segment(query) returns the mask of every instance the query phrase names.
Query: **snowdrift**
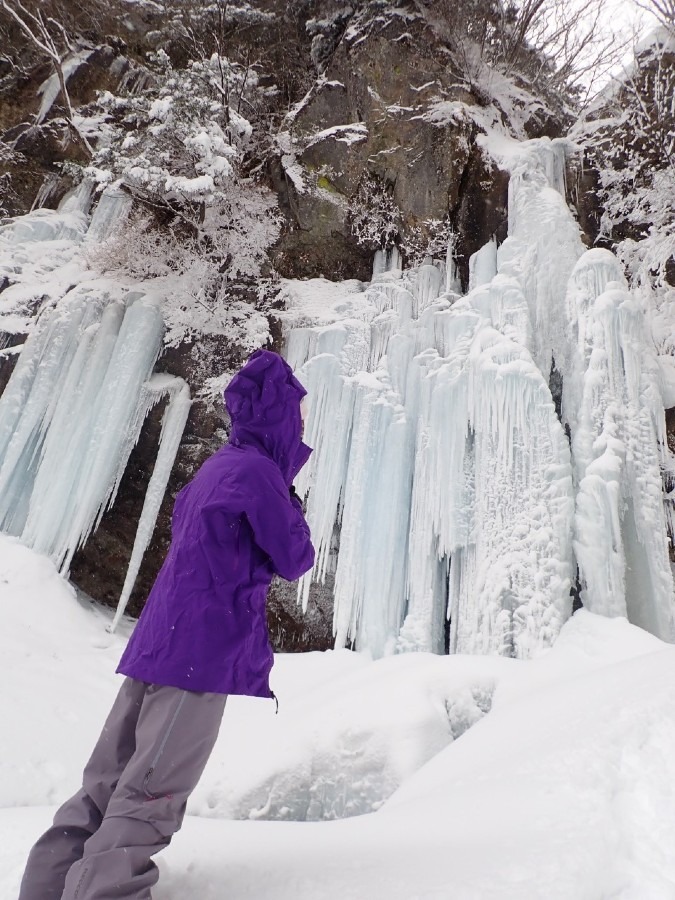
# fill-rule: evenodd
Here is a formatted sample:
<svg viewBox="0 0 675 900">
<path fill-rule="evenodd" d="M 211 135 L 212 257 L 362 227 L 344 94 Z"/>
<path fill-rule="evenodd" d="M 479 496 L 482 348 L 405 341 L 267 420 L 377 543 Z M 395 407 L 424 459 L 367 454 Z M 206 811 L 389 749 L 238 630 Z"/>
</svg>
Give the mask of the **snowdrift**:
<svg viewBox="0 0 675 900">
<path fill-rule="evenodd" d="M 277 717 L 272 702 L 230 697 L 217 749 L 190 804 L 184 829 L 159 859 L 162 875 L 155 900 L 242 898 L 459 898 L 668 900 L 675 894 L 675 649 L 619 618 L 609 619 L 580 611 L 565 625 L 553 649 L 533 660 L 412 654 L 378 660 L 346 651 L 277 657 L 273 683 L 282 703 Z M 78 786 L 80 771 L 106 715 L 120 679 L 112 673 L 131 623 L 113 636 L 106 631 L 110 616 L 76 594 L 49 563 L 12 539 L 0 538 L 0 597 L 4 626 L 0 635 L 0 667 L 4 688 L 0 702 L 0 900 L 14 900 L 28 847 L 48 823 L 56 805 Z"/>
</svg>

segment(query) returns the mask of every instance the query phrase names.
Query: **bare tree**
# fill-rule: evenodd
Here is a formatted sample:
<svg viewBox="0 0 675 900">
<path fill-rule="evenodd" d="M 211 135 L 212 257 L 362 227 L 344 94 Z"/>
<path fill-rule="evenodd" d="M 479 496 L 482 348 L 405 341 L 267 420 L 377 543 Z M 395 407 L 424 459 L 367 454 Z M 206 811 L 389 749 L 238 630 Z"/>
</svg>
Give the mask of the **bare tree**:
<svg viewBox="0 0 675 900">
<path fill-rule="evenodd" d="M 535 86 L 563 90 L 572 88 L 579 96 L 582 106 L 592 92 L 594 83 L 618 64 L 630 45 L 631 35 L 618 36 L 611 27 L 610 5 L 607 0 L 588 0 L 583 4 L 572 3 L 567 0 L 519 0 L 513 3 L 502 0 L 416 0 L 418 8 L 429 22 L 447 41 L 454 51 L 462 70 L 474 87 L 492 66 L 506 74 L 520 74 Z M 655 1 L 675 4 L 675 0 Z"/>
<path fill-rule="evenodd" d="M 74 116 L 64 72 L 64 60 L 74 51 L 69 35 L 64 25 L 53 17 L 45 14 L 39 6 L 30 9 L 20 0 L 0 0 L 0 8 L 12 19 L 38 52 L 46 57 L 52 64 L 58 80 L 66 117 L 70 127 L 78 136 L 91 154 L 92 149 L 85 136 L 77 128 L 74 122 Z"/>
<path fill-rule="evenodd" d="M 659 286 L 666 281 L 673 285 L 675 273 L 675 54 L 659 39 L 641 45 L 629 69 L 616 83 L 605 106 L 597 111 L 597 121 L 592 121 L 585 143 L 598 174 L 599 182 L 598 196 L 603 208 L 601 228 L 603 238 L 612 242 L 630 277 L 637 282 Z"/>
<path fill-rule="evenodd" d="M 675 30 L 675 0 L 634 0 L 637 7 L 655 16 L 661 24 L 671 31 Z"/>
</svg>

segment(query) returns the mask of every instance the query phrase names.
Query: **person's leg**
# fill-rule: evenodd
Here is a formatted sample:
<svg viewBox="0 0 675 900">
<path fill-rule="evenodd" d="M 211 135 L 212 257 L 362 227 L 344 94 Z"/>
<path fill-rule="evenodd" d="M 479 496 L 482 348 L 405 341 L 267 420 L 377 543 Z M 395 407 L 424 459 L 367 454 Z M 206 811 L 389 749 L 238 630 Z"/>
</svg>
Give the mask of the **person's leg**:
<svg viewBox="0 0 675 900">
<path fill-rule="evenodd" d="M 19 900 L 60 900 L 68 870 L 82 855 L 85 843 L 100 826 L 109 800 L 125 767 L 135 750 L 135 729 L 146 685 L 127 678 L 122 685 L 83 775 L 83 787 L 57 810 L 53 824 L 37 842 L 30 852 L 20 890 Z"/>
<path fill-rule="evenodd" d="M 151 888 L 158 880 L 158 870 L 150 857 L 168 844 L 172 836 L 181 826 L 188 798 L 198 782 L 217 738 L 226 700 L 226 695 L 188 692 L 165 686 L 150 685 L 146 690 L 136 730 L 136 749 L 120 778 L 99 828 L 85 844 L 82 858 L 72 865 L 67 875 L 62 900 L 148 900 Z"/>
</svg>

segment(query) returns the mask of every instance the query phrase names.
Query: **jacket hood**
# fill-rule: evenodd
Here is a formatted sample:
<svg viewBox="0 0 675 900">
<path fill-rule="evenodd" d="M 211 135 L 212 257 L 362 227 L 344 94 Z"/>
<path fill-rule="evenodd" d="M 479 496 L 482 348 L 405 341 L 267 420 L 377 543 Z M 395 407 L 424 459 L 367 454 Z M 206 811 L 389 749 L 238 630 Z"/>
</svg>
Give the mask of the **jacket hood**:
<svg viewBox="0 0 675 900">
<path fill-rule="evenodd" d="M 287 484 L 291 484 L 295 476 L 311 454 L 311 449 L 302 443 L 302 422 L 300 404 L 307 391 L 296 378 L 287 362 L 275 352 L 257 349 L 224 390 L 225 404 L 232 423 L 229 441 L 234 446 L 253 446 L 270 456 L 278 466 Z"/>
</svg>

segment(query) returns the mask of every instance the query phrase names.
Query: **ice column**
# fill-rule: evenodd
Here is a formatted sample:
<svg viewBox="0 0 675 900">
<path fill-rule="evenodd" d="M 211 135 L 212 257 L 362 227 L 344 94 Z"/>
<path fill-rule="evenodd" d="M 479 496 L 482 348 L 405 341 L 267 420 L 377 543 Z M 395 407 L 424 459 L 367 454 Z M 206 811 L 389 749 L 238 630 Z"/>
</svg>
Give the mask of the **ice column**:
<svg viewBox="0 0 675 900">
<path fill-rule="evenodd" d="M 558 366 L 560 357 L 566 352 L 568 323 L 565 314 L 565 294 L 567 282 L 576 263 L 584 250 L 578 226 L 571 214 L 562 195 L 549 181 L 560 164 L 559 153 L 549 141 L 533 141 L 527 143 L 522 160 L 511 172 L 508 201 L 509 211 L 508 237 L 498 250 L 498 272 L 517 280 L 527 300 L 534 339 L 533 359 L 547 379 L 554 359 Z"/>
<path fill-rule="evenodd" d="M 478 331 L 469 355 L 469 418 L 473 452 L 470 538 L 451 562 L 451 652 L 496 653 L 526 658 L 551 645 L 571 611 L 570 587 L 573 572 L 571 526 L 574 509 L 569 449 L 546 382 L 525 349 L 489 327 Z M 460 573 L 452 573 L 454 565 L 460 566 Z"/>
<path fill-rule="evenodd" d="M 403 620 L 405 605 L 405 569 L 410 501 L 412 447 L 405 415 L 397 397 L 389 391 L 385 378 L 379 383 L 370 378 L 356 377 L 349 386 L 355 395 L 348 463 L 344 484 L 344 494 L 334 599 L 334 629 L 337 647 L 353 641 L 357 647 L 368 648 L 376 657 L 391 652 Z"/>
<path fill-rule="evenodd" d="M 130 195 L 123 190 L 116 184 L 105 188 L 93 212 L 92 217 L 85 240 L 89 242 L 103 241 L 111 235 L 118 224 L 126 220 L 131 210 L 133 201 Z"/>
<path fill-rule="evenodd" d="M 573 503 L 569 450 L 546 383 L 525 348 L 489 325 L 488 311 L 505 326 L 503 301 L 508 296 L 510 308 L 523 310 L 524 302 L 516 286 L 496 279 L 494 297 L 488 288 L 474 292 L 442 315 L 444 356 L 431 351 L 418 357 L 410 373 L 420 381 L 416 401 L 419 411 L 409 549 L 407 613 L 397 648 L 441 652 L 444 644 L 444 615 L 446 606 L 451 616 L 450 648 L 452 652 L 493 653 L 526 657 L 551 644 L 571 610 L 569 592 L 573 570 L 571 539 Z"/>
<path fill-rule="evenodd" d="M 469 291 L 481 285 L 489 283 L 497 273 L 497 243 L 494 237 L 475 253 L 471 255 L 469 262 Z"/>
<path fill-rule="evenodd" d="M 665 431 L 656 352 L 646 333 L 643 311 L 637 299 L 628 293 L 619 265 L 609 251 L 593 250 L 581 257 L 571 277 L 568 295 L 573 340 L 568 377 L 564 384 L 563 408 L 571 430 L 576 485 L 575 548 L 583 589 L 583 602 L 591 611 L 606 615 L 621 615 L 666 640 L 675 639 L 673 584 L 670 570 L 662 494 L 661 456 L 665 450 Z"/>
<path fill-rule="evenodd" d="M 163 420 L 158 454 L 147 490 L 123 587 L 111 628 L 113 632 L 124 613 L 138 574 L 144 553 L 152 536 L 157 518 L 192 403 L 188 384 L 182 378 L 160 374 L 154 376 L 143 386 L 145 404 L 149 409 L 164 396 L 168 396 L 168 403 Z"/>
<path fill-rule="evenodd" d="M 352 293 L 331 325 L 310 325 L 306 314 L 287 335 L 287 352 L 313 397 L 307 438 L 316 451 L 302 480 L 317 556 L 315 571 L 303 581 L 301 594 L 306 604 L 310 579 L 323 579 L 335 561 L 335 630 L 338 646 L 346 641 L 375 654 L 412 650 L 492 653 L 526 658 L 551 645 L 571 610 L 570 589 L 579 564 L 587 607 L 606 614 L 622 614 L 660 636 L 672 639 L 673 593 L 666 544 L 660 466 L 664 461 L 664 428 L 656 356 L 644 332 L 643 315 L 636 300 L 629 295 L 616 259 L 605 250 L 584 251 L 578 227 L 565 201 L 565 144 L 544 139 L 525 143 L 510 172 L 508 237 L 498 249 L 492 241 L 472 258 L 471 292 L 461 299 L 452 291 L 451 256 L 405 272 L 381 253 L 376 260 L 373 279 L 357 303 Z M 563 377 L 563 418 L 571 434 L 572 450 L 547 386 L 553 362 Z"/>
</svg>

